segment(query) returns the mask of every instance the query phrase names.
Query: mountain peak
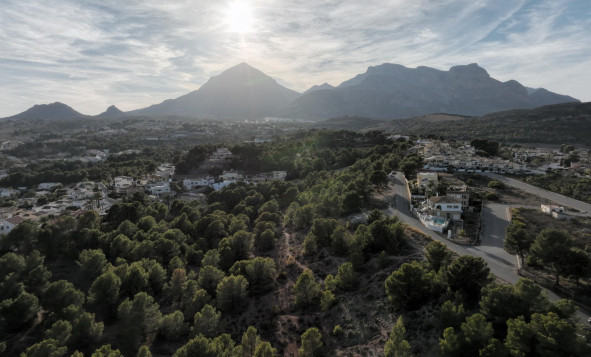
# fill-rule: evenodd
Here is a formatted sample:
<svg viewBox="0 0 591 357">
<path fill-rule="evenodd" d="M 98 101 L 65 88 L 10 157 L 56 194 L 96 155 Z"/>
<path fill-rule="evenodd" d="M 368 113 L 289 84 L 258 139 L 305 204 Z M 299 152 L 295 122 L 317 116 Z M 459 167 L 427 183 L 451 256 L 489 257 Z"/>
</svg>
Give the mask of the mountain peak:
<svg viewBox="0 0 591 357">
<path fill-rule="evenodd" d="M 96 116 L 99 117 L 111 117 L 120 116 L 124 114 L 124 112 L 123 112 L 114 105 L 112 105 L 108 107 L 106 111 Z"/>
<path fill-rule="evenodd" d="M 308 94 L 308 93 L 320 90 L 330 89 L 334 89 L 334 87 L 326 82 L 320 85 L 314 85 L 304 92 L 302 95 Z"/>
<path fill-rule="evenodd" d="M 272 114 L 297 98 L 300 94 L 282 86 L 270 76 L 244 62 L 242 62 L 211 78 L 197 90 L 172 100 L 147 108 L 132 112 L 132 114 L 145 114 L 152 115 L 156 114 L 201 115 L 222 118 L 263 118 Z"/>
<path fill-rule="evenodd" d="M 449 69 L 449 72 L 455 74 L 460 75 L 464 75 L 474 77 L 490 78 L 490 77 L 487 71 L 476 63 L 472 63 L 467 65 L 460 65 L 454 66 Z"/>
<path fill-rule="evenodd" d="M 265 74 L 261 71 L 245 62 L 242 62 L 224 71 L 219 75 L 211 78 L 213 79 L 218 77 L 239 76 L 248 76 L 250 77 L 254 75 L 258 77 L 265 77 L 272 78 Z"/>
</svg>

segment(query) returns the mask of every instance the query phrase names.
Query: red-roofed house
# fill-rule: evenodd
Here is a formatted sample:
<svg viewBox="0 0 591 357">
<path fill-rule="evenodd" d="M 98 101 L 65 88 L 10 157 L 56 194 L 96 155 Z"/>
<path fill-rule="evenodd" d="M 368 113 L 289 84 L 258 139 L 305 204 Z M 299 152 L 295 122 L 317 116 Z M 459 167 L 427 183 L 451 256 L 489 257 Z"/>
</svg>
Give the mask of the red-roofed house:
<svg viewBox="0 0 591 357">
<path fill-rule="evenodd" d="M 0 234 L 8 234 L 15 226 L 24 221 L 25 221 L 25 218 L 18 216 L 13 216 L 15 217 L 7 218 L 0 220 Z"/>
</svg>

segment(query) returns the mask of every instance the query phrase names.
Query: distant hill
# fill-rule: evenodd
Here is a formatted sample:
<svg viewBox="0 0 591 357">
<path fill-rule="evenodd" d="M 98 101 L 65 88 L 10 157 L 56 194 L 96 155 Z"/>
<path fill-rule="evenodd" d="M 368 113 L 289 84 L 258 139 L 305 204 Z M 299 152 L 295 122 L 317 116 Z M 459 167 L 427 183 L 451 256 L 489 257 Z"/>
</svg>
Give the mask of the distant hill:
<svg viewBox="0 0 591 357">
<path fill-rule="evenodd" d="M 35 105 L 24 112 L 2 119 L 12 120 L 19 119 L 34 119 L 55 120 L 79 118 L 87 117 L 87 116 L 76 111 L 68 105 L 58 102 L 54 102 L 56 103 Z"/>
<path fill-rule="evenodd" d="M 197 90 L 175 99 L 166 100 L 162 103 L 128 113 L 134 115 L 201 115 L 222 118 L 262 118 L 273 114 L 297 98 L 300 94 L 282 86 L 269 76 L 245 63 L 241 63 L 212 78 Z"/>
<path fill-rule="evenodd" d="M 125 114 L 124 112 L 119 109 L 114 105 L 112 105 L 108 107 L 106 111 L 96 116 L 101 118 L 114 117 L 124 116 Z"/>
<path fill-rule="evenodd" d="M 454 116 L 441 116 L 435 119 L 431 116 L 426 116 L 422 118 L 413 118 L 401 120 L 393 120 L 375 127 L 381 129 L 403 134 L 428 136 L 426 135 L 440 135 L 446 138 L 464 139 L 483 138 L 506 142 L 568 144 L 576 144 L 591 145 L 591 102 L 584 103 L 569 103 L 549 105 L 531 109 L 503 111 L 489 114 L 479 117 L 465 118 Z"/>
<path fill-rule="evenodd" d="M 441 123 L 446 123 L 452 121 L 460 121 L 468 119 L 472 119 L 475 117 L 459 115 L 442 113 L 433 113 L 435 114 L 430 114 L 411 118 L 383 121 L 379 124 L 368 128 L 373 129 L 391 131 L 402 131 L 407 132 L 424 129 L 430 125 Z"/>
<path fill-rule="evenodd" d="M 343 116 L 316 123 L 311 127 L 315 128 L 319 128 L 335 130 L 351 130 L 355 131 L 377 126 L 383 123 L 385 121 L 368 118 L 352 116 Z"/>
<path fill-rule="evenodd" d="M 408 68 L 401 65 L 387 63 L 369 68 L 366 72 L 342 83 L 338 87 L 319 90 L 310 90 L 280 111 L 278 116 L 297 119 L 318 120 L 346 115 L 367 117 L 378 119 L 392 119 L 413 117 L 434 113 L 455 113 L 474 116 L 505 110 L 521 108 L 532 108 L 542 105 L 579 101 L 574 98 L 558 94 L 542 89 L 529 89 L 514 80 L 502 82 L 490 77 L 486 71 L 475 63 L 452 67 L 448 72 L 426 67 Z"/>
</svg>

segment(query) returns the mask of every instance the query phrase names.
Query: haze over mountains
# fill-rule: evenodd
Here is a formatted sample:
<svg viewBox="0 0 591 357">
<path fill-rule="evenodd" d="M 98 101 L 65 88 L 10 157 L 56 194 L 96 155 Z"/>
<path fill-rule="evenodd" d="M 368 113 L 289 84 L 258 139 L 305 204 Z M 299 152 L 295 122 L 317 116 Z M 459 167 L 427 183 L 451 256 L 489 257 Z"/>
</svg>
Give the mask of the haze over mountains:
<svg viewBox="0 0 591 357">
<path fill-rule="evenodd" d="M 314 86 L 302 94 L 286 88 L 269 76 L 245 63 L 241 63 L 212 78 L 198 89 L 183 96 L 144 108 L 124 113 L 114 106 L 109 107 L 100 117 L 109 117 L 141 115 L 153 116 L 174 115 L 214 118 L 253 118 L 276 117 L 317 121 L 345 115 L 360 116 L 377 119 L 398 119 L 434 113 L 449 113 L 465 115 L 479 115 L 506 110 L 532 108 L 544 105 L 579 101 L 569 96 L 557 94 L 544 89 L 534 89 L 528 88 L 513 80 L 502 82 L 490 77 L 487 72 L 476 64 L 454 66 L 448 72 L 426 67 L 408 68 L 401 65 L 387 64 L 369 67 L 367 71 L 352 78 L 335 87 L 326 83 L 318 86 Z M 5 119 L 66 119 L 86 117 L 61 102 L 47 105 L 37 105 L 24 112 Z"/>
</svg>

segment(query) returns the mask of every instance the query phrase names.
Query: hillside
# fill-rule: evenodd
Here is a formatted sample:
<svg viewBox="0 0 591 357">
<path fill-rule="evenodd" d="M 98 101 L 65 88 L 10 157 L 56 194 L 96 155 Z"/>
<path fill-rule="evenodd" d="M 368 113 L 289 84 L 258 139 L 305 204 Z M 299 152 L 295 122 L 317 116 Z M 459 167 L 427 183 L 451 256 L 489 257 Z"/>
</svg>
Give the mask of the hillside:
<svg viewBox="0 0 591 357">
<path fill-rule="evenodd" d="M 344 116 L 342 117 L 334 118 L 316 123 L 311 127 L 316 128 L 320 128 L 334 130 L 362 130 L 370 127 L 374 127 L 379 125 L 385 121 L 361 117 L 351 116 Z"/>
<path fill-rule="evenodd" d="M 61 216 L 41 224 L 25 219 L 0 240 L 0 355 L 5 356 L 128 356 L 180 357 L 367 356 L 401 355 L 434 356 L 507 356 L 509 348 L 521 356 L 531 349 L 545 355 L 562 350 L 567 357 L 589 355 L 589 334 L 571 316 L 576 308 L 568 301 L 552 303 L 531 280 L 521 279 L 512 286 L 494 280 L 482 257 L 456 256 L 444 246 L 398 220 L 389 206 L 396 194 L 385 172 L 401 167 L 415 172 L 421 165 L 420 158 L 408 153 L 409 141 L 388 142 L 382 134 L 317 131 L 299 132 L 276 142 L 256 144 L 240 142 L 228 147 L 236 157 L 226 164 L 244 173 L 252 168 L 289 171 L 288 180 L 257 183 L 237 182 L 207 194 L 205 200 L 150 199 L 140 191 L 113 203 L 104 216 L 91 209 Z M 188 165 L 198 165 L 211 146 L 196 146 L 178 158 Z"/>
<path fill-rule="evenodd" d="M 385 130 L 412 135 L 440 135 L 444 137 L 468 140 L 475 137 L 507 142 L 540 143 L 563 144 L 580 144 L 587 145 L 591 144 L 591 139 L 588 134 L 591 130 L 591 103 L 569 103 L 544 106 L 532 109 L 504 111 L 474 118 L 448 117 L 443 116 L 433 120 L 434 116 L 391 121 L 378 127 Z"/>
</svg>

